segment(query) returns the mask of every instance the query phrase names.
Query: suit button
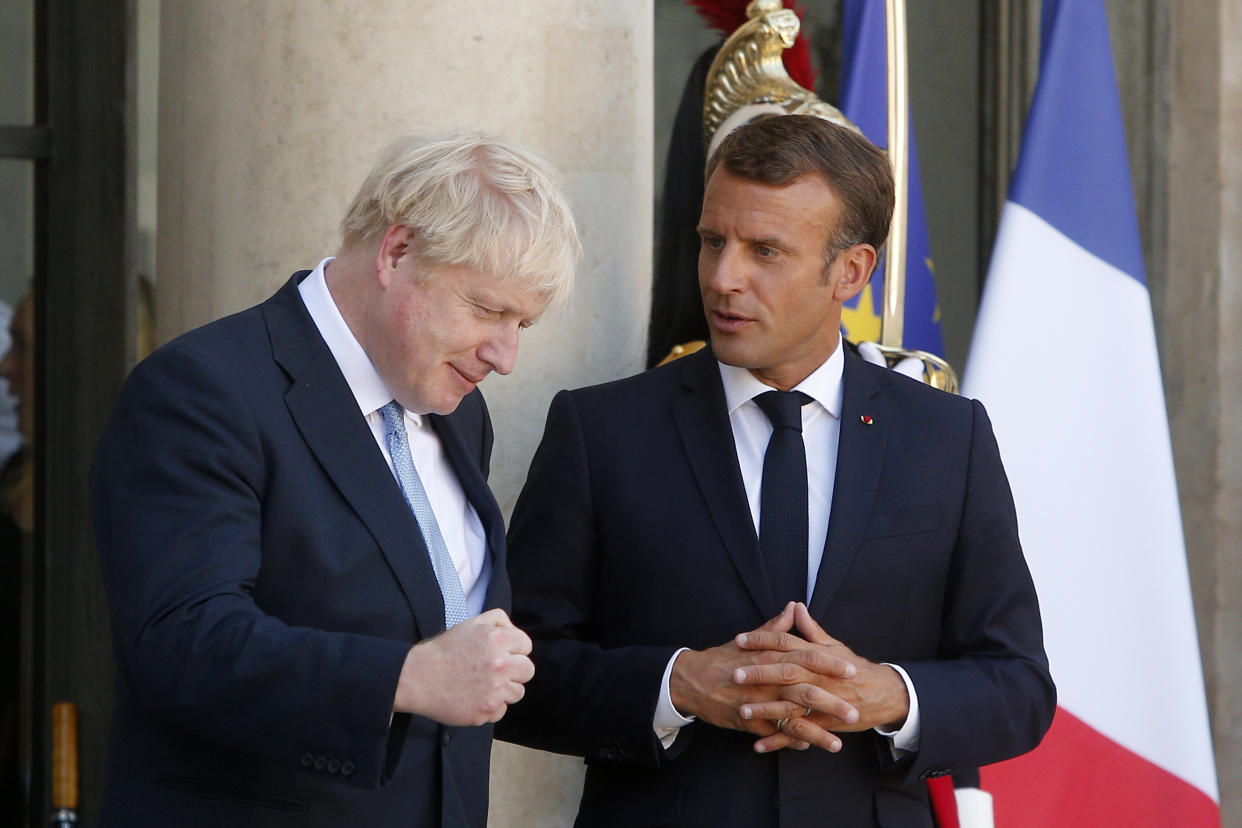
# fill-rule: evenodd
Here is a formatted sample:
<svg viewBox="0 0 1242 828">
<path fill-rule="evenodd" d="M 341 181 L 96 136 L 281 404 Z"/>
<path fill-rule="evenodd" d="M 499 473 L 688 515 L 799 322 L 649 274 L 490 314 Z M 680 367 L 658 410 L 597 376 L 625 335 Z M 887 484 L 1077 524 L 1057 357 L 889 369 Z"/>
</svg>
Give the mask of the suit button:
<svg viewBox="0 0 1242 828">
<path fill-rule="evenodd" d="M 328 760 L 326 769 L 328 773 L 334 775 L 338 773 L 340 769 L 340 763 L 336 758 Z"/>
<path fill-rule="evenodd" d="M 327 764 L 327 760 L 324 756 L 320 755 L 315 757 L 313 766 L 315 770 L 320 771 L 324 770 Z"/>
<path fill-rule="evenodd" d="M 341 763 L 340 770 L 341 775 L 347 777 L 353 774 L 355 768 L 353 761 L 346 760 Z"/>
<path fill-rule="evenodd" d="M 447 746 L 450 744 L 451 738 L 450 734 L 446 731 L 442 733 L 441 742 L 443 746 Z"/>
<path fill-rule="evenodd" d="M 314 762 L 314 757 L 311 753 L 307 752 L 302 754 L 299 761 L 302 766 L 307 768 L 311 767 Z"/>
</svg>

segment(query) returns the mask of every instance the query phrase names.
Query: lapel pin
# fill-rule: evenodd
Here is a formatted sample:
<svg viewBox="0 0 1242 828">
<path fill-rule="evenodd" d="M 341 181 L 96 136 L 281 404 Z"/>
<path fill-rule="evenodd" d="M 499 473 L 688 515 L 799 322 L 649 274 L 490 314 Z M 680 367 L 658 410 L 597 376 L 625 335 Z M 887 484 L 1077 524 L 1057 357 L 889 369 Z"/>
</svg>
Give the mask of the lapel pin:
<svg viewBox="0 0 1242 828">
<path fill-rule="evenodd" d="M 863 413 L 860 417 L 860 421 L 865 425 L 869 426 L 874 424 L 874 420 L 871 416 Z"/>
</svg>

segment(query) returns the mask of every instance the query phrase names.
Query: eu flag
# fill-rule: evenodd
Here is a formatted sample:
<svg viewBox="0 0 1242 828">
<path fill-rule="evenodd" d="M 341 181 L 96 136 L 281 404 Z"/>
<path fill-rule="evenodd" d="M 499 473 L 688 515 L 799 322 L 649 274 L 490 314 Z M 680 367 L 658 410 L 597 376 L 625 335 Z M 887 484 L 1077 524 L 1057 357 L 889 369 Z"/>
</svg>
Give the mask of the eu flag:
<svg viewBox="0 0 1242 828">
<path fill-rule="evenodd" d="M 844 28 L 841 87 L 841 110 L 877 146 L 887 149 L 887 79 L 885 3 L 874 0 L 845 0 L 843 7 Z M 903 347 L 927 351 L 943 357 L 944 351 L 914 133 L 913 125 L 909 130 L 908 199 L 908 229 Z M 841 318 L 846 338 L 854 342 L 880 340 L 884 275 L 881 260 L 867 288 L 857 297 L 846 304 Z"/>
</svg>

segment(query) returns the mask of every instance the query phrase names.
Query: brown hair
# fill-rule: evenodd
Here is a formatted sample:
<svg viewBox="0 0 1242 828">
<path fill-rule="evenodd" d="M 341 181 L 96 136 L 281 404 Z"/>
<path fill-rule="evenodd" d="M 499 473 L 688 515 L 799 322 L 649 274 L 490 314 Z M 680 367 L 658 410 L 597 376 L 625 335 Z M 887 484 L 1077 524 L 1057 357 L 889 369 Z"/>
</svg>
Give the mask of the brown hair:
<svg viewBox="0 0 1242 828">
<path fill-rule="evenodd" d="M 842 203 L 842 213 L 834 237 L 829 243 L 829 253 L 860 243 L 867 243 L 879 250 L 887 238 L 894 202 L 894 187 L 891 166 L 885 153 L 857 132 L 815 116 L 788 115 L 763 118 L 741 126 L 725 138 L 706 165 L 705 180 L 721 165 L 733 175 L 771 186 L 785 186 L 804 175 L 817 174 L 829 185 Z"/>
</svg>

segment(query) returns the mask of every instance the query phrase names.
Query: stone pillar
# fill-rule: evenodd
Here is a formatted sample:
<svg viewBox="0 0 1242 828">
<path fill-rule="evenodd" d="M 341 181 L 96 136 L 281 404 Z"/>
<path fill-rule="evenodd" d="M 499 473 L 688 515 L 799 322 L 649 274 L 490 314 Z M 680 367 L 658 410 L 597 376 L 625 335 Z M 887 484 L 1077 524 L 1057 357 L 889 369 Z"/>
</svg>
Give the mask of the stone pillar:
<svg viewBox="0 0 1242 828">
<path fill-rule="evenodd" d="M 1220 221 L 1216 236 L 1209 242 L 1219 257 L 1219 296 L 1214 308 L 1219 332 L 1214 364 L 1214 377 L 1219 386 L 1219 429 L 1217 435 L 1217 485 L 1213 498 L 1214 516 L 1214 648 L 1210 654 L 1211 702 L 1219 780 L 1222 793 L 1222 825 L 1232 825 L 1242 821 L 1242 556 L 1242 430 L 1242 287 L 1242 160 L 1237 152 L 1242 143 L 1242 59 L 1236 47 L 1242 40 L 1242 0 L 1223 0 L 1218 11 L 1218 27 L 1213 33 L 1219 43 L 1219 179 L 1217 191 Z"/>
<path fill-rule="evenodd" d="M 1242 818 L 1242 587 L 1242 389 L 1242 241 L 1242 162 L 1236 150 L 1242 143 L 1242 60 L 1235 47 L 1242 35 L 1242 0 L 1179 0 L 1169 8 L 1169 53 L 1162 58 L 1169 69 L 1169 115 L 1164 173 L 1168 200 L 1165 269 L 1167 273 L 1166 301 L 1160 311 L 1171 427 L 1213 732 L 1224 825 L 1237 825 Z"/>
<path fill-rule="evenodd" d="M 652 169 L 652 11 L 649 3 L 606 0 L 546 0 L 521 5 L 510 0 L 409 0 L 399 3 L 376 0 L 220 0 L 210 3 L 164 3 L 161 12 L 160 140 L 157 268 L 159 336 L 165 340 L 196 325 L 264 300 L 297 268 L 311 267 L 338 247 L 337 222 L 380 147 L 397 134 L 483 128 L 543 152 L 561 169 L 579 224 L 586 254 L 573 307 L 525 333 L 515 373 L 484 383 L 497 433 L 491 483 L 506 514 L 511 508 L 540 435 L 548 402 L 556 389 L 613 379 L 642 369 L 650 288 Z M 581 762 L 497 744 L 493 762 L 493 825 L 570 824 L 580 788 Z"/>
</svg>

